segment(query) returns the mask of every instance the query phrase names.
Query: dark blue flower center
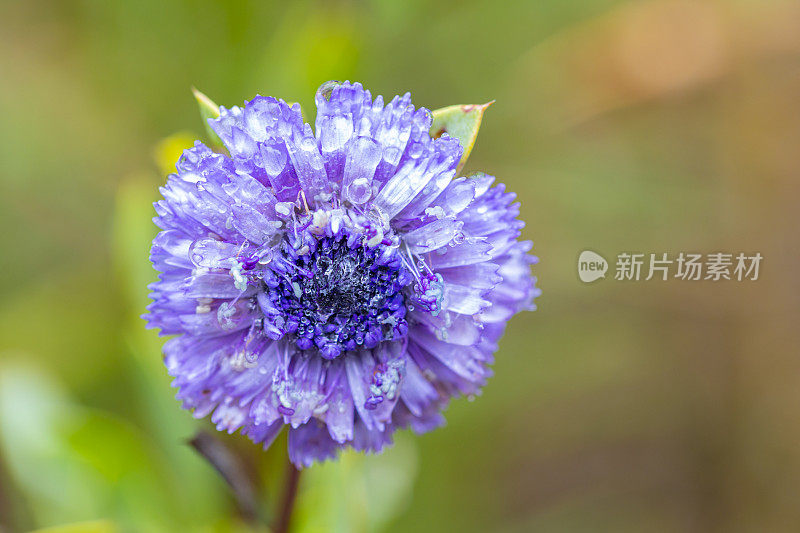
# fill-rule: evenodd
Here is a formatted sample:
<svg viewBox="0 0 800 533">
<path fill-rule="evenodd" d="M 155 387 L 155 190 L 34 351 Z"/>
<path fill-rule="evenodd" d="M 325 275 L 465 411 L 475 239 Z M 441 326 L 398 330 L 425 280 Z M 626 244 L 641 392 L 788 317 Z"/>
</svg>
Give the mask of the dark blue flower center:
<svg viewBox="0 0 800 533">
<path fill-rule="evenodd" d="M 300 350 L 317 349 L 324 358 L 333 359 L 344 351 L 362 348 L 372 348 L 381 342 L 401 338 L 407 333 L 405 298 L 401 289 L 411 282 L 412 277 L 405 268 L 397 251 L 382 244 L 372 247 L 365 245 L 363 236 L 341 235 L 329 237 L 315 238 L 304 254 L 296 253 L 288 242 L 286 258 L 274 264 L 269 275 L 264 278 L 267 293 L 276 312 L 275 321 L 284 335 L 288 335 Z"/>
</svg>

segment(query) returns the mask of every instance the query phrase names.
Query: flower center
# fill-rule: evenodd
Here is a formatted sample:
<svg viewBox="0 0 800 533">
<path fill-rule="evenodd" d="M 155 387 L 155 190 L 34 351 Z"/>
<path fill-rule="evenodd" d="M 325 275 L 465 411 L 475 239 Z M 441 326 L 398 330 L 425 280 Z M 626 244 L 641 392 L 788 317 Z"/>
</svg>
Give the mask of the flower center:
<svg viewBox="0 0 800 533">
<path fill-rule="evenodd" d="M 274 261 L 270 272 L 264 279 L 267 294 L 274 308 L 279 329 L 291 338 L 300 350 L 317 349 L 324 358 L 333 359 L 344 351 L 373 347 L 383 341 L 401 338 L 407 333 L 405 298 L 401 290 L 413 279 L 404 267 L 396 249 L 383 245 L 367 246 L 364 236 L 343 231 L 341 235 L 314 237 L 297 252 L 287 241 L 284 260 Z"/>
</svg>

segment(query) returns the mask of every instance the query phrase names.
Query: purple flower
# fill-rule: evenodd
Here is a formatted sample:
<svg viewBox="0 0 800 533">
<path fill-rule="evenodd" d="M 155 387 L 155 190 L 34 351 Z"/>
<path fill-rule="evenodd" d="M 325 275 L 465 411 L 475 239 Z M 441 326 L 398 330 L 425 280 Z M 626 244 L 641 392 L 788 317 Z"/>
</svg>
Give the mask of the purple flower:
<svg viewBox="0 0 800 533">
<path fill-rule="evenodd" d="M 199 142 L 184 152 L 162 190 L 154 221 L 162 230 L 153 241 L 151 260 L 160 274 L 146 319 L 164 335 L 176 335 L 164 344 L 165 362 L 183 405 L 199 418 L 209 415 L 219 430 L 241 431 L 266 448 L 287 425 L 290 460 L 300 468 L 333 456 L 344 446 L 376 453 L 389 443 L 397 427 L 426 432 L 444 423 L 441 412 L 452 396 L 477 393 L 491 373 L 489 366 L 507 321 L 518 311 L 533 308 L 532 299 L 540 293 L 530 273 L 532 243 L 518 240 L 523 223 L 516 220 L 520 205 L 490 176 L 455 177 L 463 147 L 452 137 L 430 138 L 431 113 L 412 106 L 409 93 L 386 104 L 356 83 L 326 84 L 316 95 L 316 132 L 304 122 L 298 105 L 259 95 L 241 108 L 221 109 L 220 117 L 209 121 L 230 154 L 218 154 Z"/>
</svg>

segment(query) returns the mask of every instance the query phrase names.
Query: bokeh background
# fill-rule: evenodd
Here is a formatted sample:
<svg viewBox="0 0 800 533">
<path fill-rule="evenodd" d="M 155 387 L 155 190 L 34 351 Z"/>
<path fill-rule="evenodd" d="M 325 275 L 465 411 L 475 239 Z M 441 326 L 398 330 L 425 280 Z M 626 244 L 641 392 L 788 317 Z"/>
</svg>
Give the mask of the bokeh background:
<svg viewBox="0 0 800 533">
<path fill-rule="evenodd" d="M 456 400 L 447 412 L 448 427 L 422 437 L 400 436 L 396 447 L 380 457 L 351 456 L 304 474 L 296 523 L 301 531 L 620 532 L 787 532 L 800 530 L 800 50 L 800 4 L 792 0 L 565 0 L 428 2 L 382 0 L 301 2 L 165 0 L 4 0 L 0 10 L 0 531 L 9 532 L 63 525 L 54 531 L 246 531 L 251 529 L 226 484 L 185 442 L 199 429 L 210 427 L 179 409 L 160 358 L 161 341 L 138 319 L 148 301 L 145 285 L 155 277 L 147 260 L 154 201 L 171 157 L 204 131 L 190 89 L 193 84 L 221 104 L 235 105 L 259 92 L 300 102 L 311 120 L 314 89 L 328 79 L 360 80 L 377 95 L 411 91 L 416 104 L 430 108 L 492 100 L 466 171 L 487 170 L 517 192 L 540 263 L 535 269 L 544 292 L 537 311 L 514 318 L 498 353 L 495 376 L 477 401 Z M 575 259 L 587 247 L 612 258 L 619 252 L 760 252 L 764 257 L 758 282 L 602 281 L 586 286 L 577 279 Z M 284 469 L 285 442 L 265 454 L 237 436 L 223 438 L 247 463 L 265 517 L 273 513 Z"/>
</svg>

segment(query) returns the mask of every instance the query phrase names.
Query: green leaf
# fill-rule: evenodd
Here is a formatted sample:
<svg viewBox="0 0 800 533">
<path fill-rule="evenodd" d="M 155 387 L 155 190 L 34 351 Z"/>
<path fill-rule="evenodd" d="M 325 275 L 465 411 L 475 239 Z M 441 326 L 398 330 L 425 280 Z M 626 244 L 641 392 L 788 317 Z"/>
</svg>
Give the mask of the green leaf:
<svg viewBox="0 0 800 533">
<path fill-rule="evenodd" d="M 33 368 L 2 364 L 0 368 L 0 450 L 8 461 L 10 473 L 29 504 L 34 521 L 39 524 L 71 523 L 106 516 L 139 530 L 168 529 L 179 524 L 170 514 L 174 506 L 175 487 L 165 483 L 163 472 L 169 464 L 143 431 L 110 413 L 85 408 L 73 402 L 57 381 Z"/>
<path fill-rule="evenodd" d="M 220 113 L 220 106 L 215 103 L 206 95 L 192 86 L 192 91 L 198 104 L 201 116 L 210 142 L 214 147 L 219 148 L 223 147 L 223 143 L 208 123 L 208 119 L 215 119 L 219 117 Z"/>
<path fill-rule="evenodd" d="M 494 101 L 483 104 L 473 105 L 455 105 L 438 109 L 432 112 L 433 118 L 430 134 L 433 138 L 437 138 L 446 133 L 452 137 L 457 138 L 463 147 L 463 153 L 457 169 L 457 174 L 461 171 L 475 143 L 484 112 Z"/>
</svg>

